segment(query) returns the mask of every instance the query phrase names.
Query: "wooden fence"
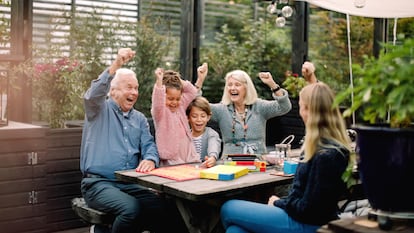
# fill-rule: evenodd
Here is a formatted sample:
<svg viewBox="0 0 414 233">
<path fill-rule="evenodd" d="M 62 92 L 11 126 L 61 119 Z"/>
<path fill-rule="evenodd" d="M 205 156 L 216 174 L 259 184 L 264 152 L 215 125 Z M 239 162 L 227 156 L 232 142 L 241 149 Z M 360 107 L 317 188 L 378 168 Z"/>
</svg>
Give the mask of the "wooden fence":
<svg viewBox="0 0 414 233">
<path fill-rule="evenodd" d="M 86 15 L 92 12 L 108 22 L 112 20 L 116 17 L 126 22 L 137 22 L 142 17 L 160 18 L 163 23 L 158 26 L 158 32 L 170 35 L 179 41 L 181 29 L 181 16 L 185 13 L 181 9 L 181 0 L 140 0 L 132 1 L 128 0 L 108 1 L 62 0 L 33 0 L 33 33 L 32 40 L 33 46 L 40 47 L 46 47 L 51 45 L 46 44 L 48 35 L 52 37 L 51 40 L 60 46 L 61 51 L 69 55 L 70 51 L 70 44 L 66 43 L 65 38 L 69 35 L 71 26 L 68 22 L 67 18 L 72 14 L 79 16 Z M 240 13 L 257 6 L 253 1 L 251 6 L 242 5 L 210 0 L 201 0 L 203 11 L 202 33 L 201 38 L 206 41 L 212 40 L 217 29 L 228 19 L 240 17 Z M 11 13 L 10 7 L 4 3 L 0 5 L 0 14 L 6 27 L 10 23 Z M 10 54 L 10 43 L 0 38 L 0 54 Z M 112 54 L 106 54 L 105 57 L 109 62 Z M 3 30 L 0 31 L 4 37 L 5 36 Z M 6 28 L 5 33 L 11 33 Z M 132 39 L 131 44 L 135 43 Z M 0 21 L 0 29 L 2 29 L 1 25 Z"/>
</svg>

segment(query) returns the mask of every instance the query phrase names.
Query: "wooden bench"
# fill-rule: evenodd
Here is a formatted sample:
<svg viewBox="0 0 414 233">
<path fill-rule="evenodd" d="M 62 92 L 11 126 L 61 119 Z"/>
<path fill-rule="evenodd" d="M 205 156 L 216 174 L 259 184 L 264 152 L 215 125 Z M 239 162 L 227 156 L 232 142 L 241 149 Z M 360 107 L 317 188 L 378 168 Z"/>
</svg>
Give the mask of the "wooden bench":
<svg viewBox="0 0 414 233">
<path fill-rule="evenodd" d="M 79 198 L 74 198 L 71 200 L 71 204 L 72 208 L 77 215 L 84 221 L 87 223 L 91 224 L 104 225 L 111 225 L 115 218 L 115 216 L 106 213 L 89 207 L 86 203 L 83 197 L 77 197 Z"/>
</svg>

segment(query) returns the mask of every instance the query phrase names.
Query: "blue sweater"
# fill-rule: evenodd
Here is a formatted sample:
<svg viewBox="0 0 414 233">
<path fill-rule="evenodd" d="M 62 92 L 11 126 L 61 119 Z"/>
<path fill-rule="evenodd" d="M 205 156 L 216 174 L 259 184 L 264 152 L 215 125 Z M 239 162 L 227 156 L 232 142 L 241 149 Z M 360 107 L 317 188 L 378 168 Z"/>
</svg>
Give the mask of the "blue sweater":
<svg viewBox="0 0 414 233">
<path fill-rule="evenodd" d="M 292 185 L 289 195 L 274 202 L 274 205 L 284 209 L 288 214 L 292 218 L 303 223 L 315 225 L 323 225 L 334 219 L 338 219 L 338 202 L 346 190 L 346 185 L 342 179 L 342 175 L 348 164 L 350 152 L 344 147 L 339 145 L 335 145 L 336 148 L 319 148 L 314 157 L 307 162 L 299 163 Z"/>
</svg>

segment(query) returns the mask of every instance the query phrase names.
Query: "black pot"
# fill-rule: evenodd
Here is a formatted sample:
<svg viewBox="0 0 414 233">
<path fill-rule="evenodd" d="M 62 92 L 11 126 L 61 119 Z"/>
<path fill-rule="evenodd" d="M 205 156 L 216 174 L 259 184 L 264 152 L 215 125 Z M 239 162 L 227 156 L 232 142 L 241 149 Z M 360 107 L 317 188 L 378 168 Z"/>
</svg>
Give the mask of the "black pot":
<svg viewBox="0 0 414 233">
<path fill-rule="evenodd" d="M 414 177 L 414 129 L 407 129 L 391 128 L 386 125 L 374 125 L 370 126 L 364 125 L 357 125 L 353 127 L 357 132 L 357 146 L 356 151 L 360 158 L 359 168 L 362 182 L 369 201 L 373 208 L 379 210 L 395 212 L 414 212 L 414 190 L 412 186 Z"/>
</svg>

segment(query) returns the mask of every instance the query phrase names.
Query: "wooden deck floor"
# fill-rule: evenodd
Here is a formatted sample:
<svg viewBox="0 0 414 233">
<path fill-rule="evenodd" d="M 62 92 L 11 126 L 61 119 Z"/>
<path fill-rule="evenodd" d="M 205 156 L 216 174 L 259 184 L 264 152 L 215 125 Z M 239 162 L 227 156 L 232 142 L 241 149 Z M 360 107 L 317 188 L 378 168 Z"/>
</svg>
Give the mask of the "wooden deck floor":
<svg viewBox="0 0 414 233">
<path fill-rule="evenodd" d="M 77 228 L 63 231 L 53 232 L 54 233 L 89 233 L 90 231 L 90 227 L 85 227 L 81 228 Z"/>
</svg>

